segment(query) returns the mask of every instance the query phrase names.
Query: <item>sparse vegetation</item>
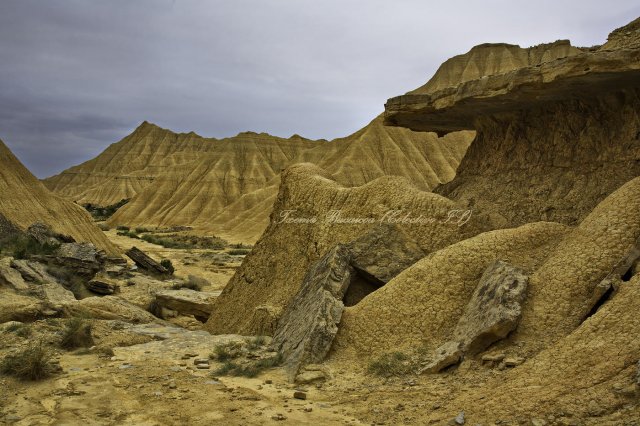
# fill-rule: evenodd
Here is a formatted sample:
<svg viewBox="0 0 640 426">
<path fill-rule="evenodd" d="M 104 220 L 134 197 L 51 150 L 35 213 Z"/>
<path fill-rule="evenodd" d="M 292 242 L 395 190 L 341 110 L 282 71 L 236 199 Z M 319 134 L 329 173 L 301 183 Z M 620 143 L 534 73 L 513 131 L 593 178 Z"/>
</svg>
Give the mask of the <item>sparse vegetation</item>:
<svg viewBox="0 0 640 426">
<path fill-rule="evenodd" d="M 214 236 L 203 236 L 185 235 L 171 234 L 165 235 L 143 234 L 141 239 L 150 243 L 162 246 L 166 248 L 185 249 L 202 249 L 223 250 L 228 244 L 227 240 Z"/>
<path fill-rule="evenodd" d="M 128 231 L 131 229 L 127 226 L 122 225 L 118 225 L 116 228 L 116 230 L 121 231 Z"/>
<path fill-rule="evenodd" d="M 160 263 L 164 268 L 168 270 L 172 276 L 175 271 L 175 269 L 170 259 L 162 259 Z"/>
<path fill-rule="evenodd" d="M 61 348 L 68 349 L 85 348 L 93 345 L 93 339 L 91 333 L 92 329 L 92 325 L 83 319 L 78 317 L 75 317 L 67 320 L 60 344 Z"/>
<path fill-rule="evenodd" d="M 257 336 L 249 342 L 248 341 L 247 348 L 250 350 L 255 350 L 260 348 L 264 346 L 267 342 L 267 338 L 264 336 Z"/>
<path fill-rule="evenodd" d="M 240 342 L 234 341 L 236 342 L 230 342 L 216 346 L 208 358 L 219 361 L 223 362 L 235 359 L 239 357 L 244 354 L 243 348 L 243 344 Z"/>
<path fill-rule="evenodd" d="M 252 360 L 245 363 L 241 363 L 234 361 L 227 361 L 223 363 L 221 367 L 214 371 L 213 375 L 241 376 L 250 378 L 255 377 L 267 369 L 279 366 L 282 362 L 282 356 L 279 354 L 273 356 L 256 360 Z"/>
<path fill-rule="evenodd" d="M 232 249 L 228 251 L 228 254 L 233 255 L 246 255 L 251 252 L 251 249 Z"/>
<path fill-rule="evenodd" d="M 209 281 L 201 277 L 195 276 L 190 274 L 187 281 L 174 284 L 171 288 L 175 290 L 184 289 L 189 289 L 197 291 L 201 291 L 205 287 L 210 285 Z"/>
<path fill-rule="evenodd" d="M 147 228 L 141 227 L 137 227 L 136 226 L 135 231 L 137 234 L 148 233 L 152 231 Z"/>
<path fill-rule="evenodd" d="M 10 332 L 15 334 L 18 336 L 25 338 L 31 336 L 32 332 L 32 331 L 31 327 L 27 324 L 18 323 L 14 324 L 11 324 L 11 325 L 7 327 L 6 332 Z"/>
<path fill-rule="evenodd" d="M 130 238 L 139 239 L 141 238 L 134 232 L 132 231 L 126 231 L 122 230 L 124 231 L 119 231 L 118 230 L 117 235 L 121 236 L 125 236 Z"/>
<path fill-rule="evenodd" d="M 4 253 L 12 256 L 17 259 L 25 259 L 32 255 L 51 255 L 59 248 L 59 244 L 52 244 L 48 243 L 42 244 L 30 237 L 25 235 L 21 235 L 4 241 L 0 247 L 0 253 Z"/>
<path fill-rule="evenodd" d="M 393 352 L 389 353 L 386 353 L 369 363 L 368 368 L 368 372 L 371 374 L 386 378 L 394 376 L 399 376 L 408 374 L 416 370 L 416 365 L 411 356 L 401 352 Z"/>
<path fill-rule="evenodd" d="M 113 215 L 117 210 L 129 202 L 129 199 L 124 199 L 116 203 L 108 206 L 99 206 L 89 203 L 82 205 L 92 216 L 95 221 L 103 221 L 107 219 Z"/>
<path fill-rule="evenodd" d="M 15 354 L 7 355 L 0 364 L 0 373 L 13 376 L 23 380 L 40 380 L 45 378 L 52 374 L 54 370 L 51 364 L 51 354 L 42 343 L 38 342 Z"/>
<path fill-rule="evenodd" d="M 99 222 L 98 227 L 103 231 L 108 231 L 112 228 L 109 225 L 104 222 L 100 223 Z"/>
</svg>

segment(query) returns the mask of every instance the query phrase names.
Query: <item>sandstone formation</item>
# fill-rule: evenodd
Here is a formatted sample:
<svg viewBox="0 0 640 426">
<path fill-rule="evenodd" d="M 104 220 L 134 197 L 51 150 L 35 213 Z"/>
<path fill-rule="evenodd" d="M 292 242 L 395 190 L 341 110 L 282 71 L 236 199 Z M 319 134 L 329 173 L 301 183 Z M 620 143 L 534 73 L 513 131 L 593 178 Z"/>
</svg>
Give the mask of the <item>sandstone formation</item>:
<svg viewBox="0 0 640 426">
<path fill-rule="evenodd" d="M 125 254 L 139 267 L 146 271 L 160 275 L 168 275 L 170 271 L 139 249 L 135 247 L 131 247 Z"/>
<path fill-rule="evenodd" d="M 405 179 L 398 177 L 382 177 L 360 187 L 346 188 L 331 180 L 331 175 L 316 166 L 307 163 L 289 167 L 283 174 L 281 186 L 271 216 L 271 224 L 215 303 L 208 325 L 210 332 L 222 333 L 255 334 L 272 335 L 284 309 L 298 292 L 310 265 L 338 244 L 355 241 L 373 228 L 382 224 L 394 224 L 406 235 L 411 235 L 417 250 L 427 254 L 478 232 L 484 224 L 477 223 L 473 217 L 468 221 L 459 221 L 459 215 L 463 214 L 453 202 L 434 194 L 418 190 Z M 382 240 L 376 247 L 384 245 Z M 236 309 L 242 303 L 243 309 Z"/>
<path fill-rule="evenodd" d="M 550 45 L 549 55 L 543 55 L 541 61 L 513 69 L 509 67 L 493 74 L 467 79 L 463 68 L 452 67 L 452 72 L 458 72 L 459 84 L 453 76 L 448 86 L 426 84 L 433 90 L 413 92 L 389 100 L 386 105 L 385 123 L 425 131 L 444 133 L 466 129 L 476 129 L 476 139 L 462 162 L 455 180 L 436 188 L 436 192 L 470 206 L 500 221 L 504 227 L 540 220 L 550 220 L 570 224 L 577 224 L 607 195 L 640 173 L 640 146 L 637 142 L 640 134 L 640 49 L 632 43 L 620 42 L 621 34 L 630 34 L 621 38 L 632 41 L 637 33 L 637 20 L 627 27 L 611 34 L 610 42 L 599 48 L 578 50 L 555 49 L 556 44 Z M 485 61 L 491 61 L 493 55 L 485 55 Z M 477 56 L 473 49 L 466 57 Z"/>
<path fill-rule="evenodd" d="M 181 289 L 179 290 L 166 290 L 158 291 L 155 295 L 155 302 L 158 307 L 176 311 L 183 315 L 191 315 L 204 322 L 207 320 L 211 312 L 213 302 L 218 295 L 217 293 L 196 291 L 188 289 Z"/>
<path fill-rule="evenodd" d="M 110 256 L 120 256 L 119 251 L 107 239 L 92 221 L 88 213 L 79 206 L 52 193 L 28 171 L 0 140 L 0 213 L 4 218 L 23 230 L 38 221 L 51 227 L 56 233 L 70 236 L 77 241 L 93 243 L 97 247 L 103 250 Z"/>
<path fill-rule="evenodd" d="M 111 146 L 96 158 L 45 180 L 45 184 L 54 191 L 81 204 L 112 205 L 124 199 L 132 199 L 109 220 L 111 224 L 150 226 L 189 225 L 235 241 L 254 242 L 268 225 L 268 214 L 277 194 L 281 169 L 298 162 L 312 162 L 328 170 L 338 182 L 348 186 L 358 186 L 385 175 L 405 176 L 421 189 L 428 190 L 451 179 L 472 138 L 472 132 L 462 132 L 439 139 L 433 135 L 384 126 L 381 115 L 355 134 L 329 142 L 308 140 L 297 136 L 286 139 L 248 132 L 220 140 L 202 138 L 195 134 L 177 134 L 145 122 L 126 138 Z"/>
</svg>

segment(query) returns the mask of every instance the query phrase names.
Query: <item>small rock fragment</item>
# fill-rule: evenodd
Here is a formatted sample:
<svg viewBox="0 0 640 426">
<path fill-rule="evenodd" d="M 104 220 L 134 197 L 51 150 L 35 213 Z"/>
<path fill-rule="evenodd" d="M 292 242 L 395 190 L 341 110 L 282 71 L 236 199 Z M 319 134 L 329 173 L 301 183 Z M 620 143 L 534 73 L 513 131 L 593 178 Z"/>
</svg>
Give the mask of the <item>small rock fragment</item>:
<svg viewBox="0 0 640 426">
<path fill-rule="evenodd" d="M 295 399 L 306 400 L 307 398 L 307 396 L 305 392 L 301 391 L 295 391 L 293 396 Z"/>
</svg>

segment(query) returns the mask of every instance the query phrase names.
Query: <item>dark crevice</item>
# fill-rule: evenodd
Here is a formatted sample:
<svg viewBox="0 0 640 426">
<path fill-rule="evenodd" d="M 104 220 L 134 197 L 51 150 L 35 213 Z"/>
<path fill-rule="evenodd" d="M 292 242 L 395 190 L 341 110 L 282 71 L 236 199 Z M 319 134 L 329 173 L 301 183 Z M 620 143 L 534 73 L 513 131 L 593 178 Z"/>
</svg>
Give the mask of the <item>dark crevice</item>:
<svg viewBox="0 0 640 426">
<path fill-rule="evenodd" d="M 583 321 L 594 315 L 612 296 L 615 290 L 613 286 L 610 286 L 600 298 L 594 305 L 589 312 L 585 317 Z"/>
<path fill-rule="evenodd" d="M 384 283 L 372 275 L 364 271 L 354 267 L 354 272 L 351 281 L 343 299 L 344 305 L 348 307 L 357 305 L 360 301 L 370 294 L 382 287 Z"/>
<path fill-rule="evenodd" d="M 634 274 L 633 267 L 632 265 L 621 277 L 622 281 L 626 282 L 630 281 Z"/>
</svg>

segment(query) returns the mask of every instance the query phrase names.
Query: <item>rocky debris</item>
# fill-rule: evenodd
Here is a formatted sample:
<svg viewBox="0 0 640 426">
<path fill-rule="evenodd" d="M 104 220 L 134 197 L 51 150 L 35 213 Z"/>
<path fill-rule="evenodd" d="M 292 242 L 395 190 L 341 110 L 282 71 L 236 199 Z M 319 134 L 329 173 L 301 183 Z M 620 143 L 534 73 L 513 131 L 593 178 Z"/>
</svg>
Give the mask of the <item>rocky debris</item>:
<svg viewBox="0 0 640 426">
<path fill-rule="evenodd" d="M 329 378 L 329 374 L 325 367 L 320 364 L 311 364 L 303 367 L 301 371 L 297 375 L 295 378 L 295 383 L 300 384 L 310 384 L 324 381 Z"/>
<path fill-rule="evenodd" d="M 347 247 L 343 245 L 337 245 L 316 262 L 309 270 L 298 293 L 293 299 L 280 319 L 273 341 L 274 347 L 283 357 L 290 380 L 294 379 L 301 365 L 321 362 L 329 350 L 337 331 L 344 307 L 342 300 L 349 285 L 353 274 L 353 269 L 350 265 L 351 255 Z"/>
<path fill-rule="evenodd" d="M 154 260 L 141 250 L 133 246 L 132 248 L 124 253 L 134 261 L 136 265 L 143 269 L 152 273 L 163 275 L 169 275 L 169 271 L 163 266 L 159 263 Z"/>
<path fill-rule="evenodd" d="M 11 288 L 16 291 L 28 290 L 28 286 L 25 282 L 21 274 L 15 269 L 11 267 L 12 258 L 2 258 L 0 261 L 0 284 L 7 286 Z"/>
<path fill-rule="evenodd" d="M 103 295 L 110 295 L 115 293 L 119 289 L 119 285 L 114 281 L 110 279 L 103 276 L 95 277 L 85 283 L 85 287 L 91 292 Z"/>
<path fill-rule="evenodd" d="M 515 356 L 511 356 L 513 357 L 508 357 L 504 358 L 503 363 L 505 367 L 507 367 L 512 368 L 522 364 L 525 360 L 524 358 Z"/>
<path fill-rule="evenodd" d="M 52 281 L 56 281 L 51 275 L 47 273 L 43 264 L 33 261 L 21 259 L 12 259 L 10 262 L 11 267 L 18 271 L 24 280 L 31 283 L 35 283 L 39 284 L 43 282 Z"/>
<path fill-rule="evenodd" d="M 306 400 L 307 398 L 307 396 L 306 392 L 300 391 L 298 390 L 294 392 L 293 397 L 293 398 L 301 400 Z"/>
<path fill-rule="evenodd" d="M 156 292 L 155 301 L 158 307 L 176 311 L 184 315 L 192 315 L 197 319 L 205 323 L 212 310 L 213 301 L 219 296 L 220 292 L 203 292 L 187 289 L 181 289 L 179 290 L 164 290 Z"/>
<path fill-rule="evenodd" d="M 64 243 L 56 251 L 54 260 L 56 264 L 72 270 L 77 274 L 83 276 L 93 276 L 97 272 L 102 269 L 106 259 L 105 253 L 98 250 L 92 243 Z"/>
<path fill-rule="evenodd" d="M 280 413 L 277 414 L 272 416 L 272 420 L 277 421 L 283 421 L 287 419 L 288 418 L 284 415 Z"/>
<path fill-rule="evenodd" d="M 435 352 L 431 362 L 420 370 L 419 373 L 437 373 L 445 368 L 458 363 L 463 358 L 462 344 L 461 342 L 449 341 L 440 346 Z"/>
<path fill-rule="evenodd" d="M 496 365 L 502 361 L 505 357 L 505 353 L 496 353 L 494 354 L 484 354 L 481 359 L 482 359 L 483 364 L 487 365 L 491 367 Z"/>
<path fill-rule="evenodd" d="M 135 324 L 142 323 L 151 323 L 159 320 L 150 313 L 116 296 L 105 296 L 103 297 L 90 297 L 65 304 L 63 310 L 67 316 L 84 316 L 96 319 L 117 320 Z"/>
<path fill-rule="evenodd" d="M 516 328 L 522 313 L 521 304 L 525 297 L 528 284 L 528 277 L 521 269 L 498 260 L 487 267 L 453 333 L 453 339 L 439 347 L 435 352 L 432 362 L 422 370 L 426 372 L 437 372 L 460 361 L 464 354 L 474 354 L 480 352 L 496 341 L 505 337 Z"/>
<path fill-rule="evenodd" d="M 461 411 L 455 418 L 454 420 L 453 418 L 452 424 L 457 425 L 464 425 L 465 423 L 465 415 L 464 411 Z"/>
</svg>

